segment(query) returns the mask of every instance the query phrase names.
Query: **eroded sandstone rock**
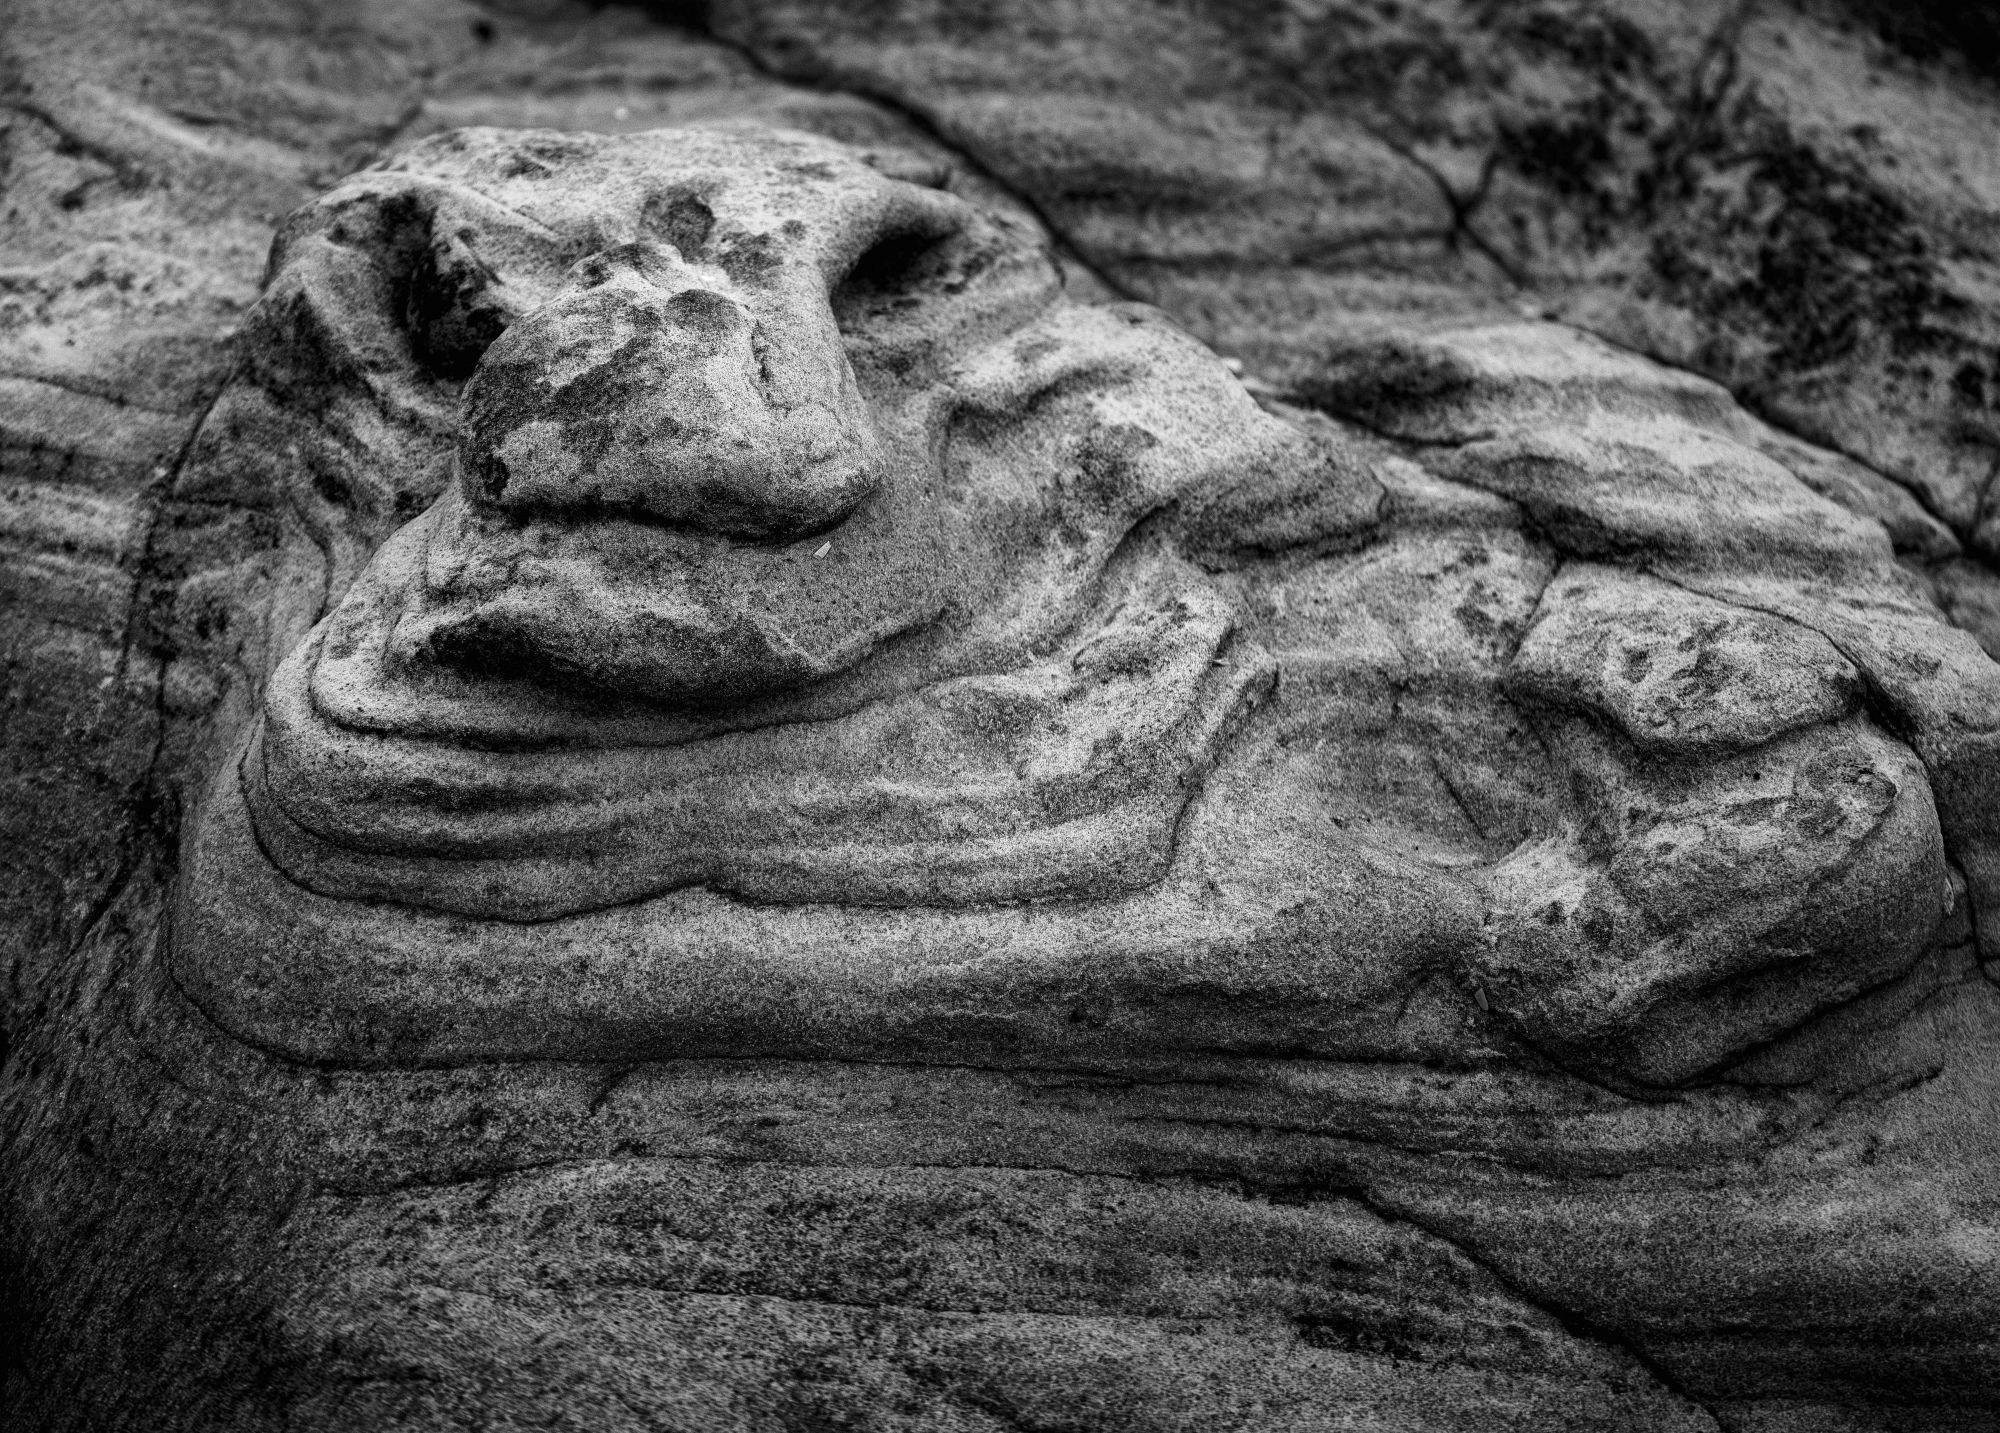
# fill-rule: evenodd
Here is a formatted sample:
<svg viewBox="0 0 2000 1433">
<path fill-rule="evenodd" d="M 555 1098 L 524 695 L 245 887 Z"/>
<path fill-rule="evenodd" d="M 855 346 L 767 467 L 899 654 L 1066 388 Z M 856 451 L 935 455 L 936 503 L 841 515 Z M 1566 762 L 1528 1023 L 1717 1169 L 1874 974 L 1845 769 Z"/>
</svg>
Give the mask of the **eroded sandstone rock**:
<svg viewBox="0 0 2000 1433">
<path fill-rule="evenodd" d="M 1650 1084 L 1682 1082 L 1913 966 L 1955 899 L 1923 764 L 1861 710 L 1862 673 L 1812 627 L 1586 558 L 1778 583 L 1895 577 L 1883 537 L 1729 434 L 1742 420 L 1720 391 L 1548 329 L 1489 330 L 1408 350 L 1426 380 L 1379 356 L 1358 377 L 1415 417 L 1372 407 L 1376 427 L 1457 445 L 1437 473 L 1507 499 L 1508 526 L 1404 524 L 1356 439 L 1263 412 L 1216 361 L 1145 313 L 1068 302 L 1032 238 L 803 136 L 694 129 L 607 140 L 484 132 L 440 136 L 331 193 L 279 241 L 251 379 L 274 406 L 307 369 L 287 345 L 354 354 L 332 383 L 403 401 L 370 448 L 336 424 L 363 485 L 435 458 L 443 382 L 465 369 L 465 421 L 444 493 L 385 546 L 324 625 L 273 675 L 262 724 L 219 783 L 185 878 L 172 958 L 183 984 L 227 1029 L 315 1061 L 736 1054 L 735 1041 L 769 1052 L 893 1055 L 917 1028 L 1005 1061 L 1170 1054 L 1208 1017 L 1198 1048 L 1437 1051 L 1440 1030 L 1358 1032 L 1339 1004 L 1357 985 L 1406 1003 L 1435 974 L 1479 990 L 1505 1029 L 1556 1058 Z M 474 327 L 419 303 L 443 230 L 481 268 L 451 302 L 512 319 L 480 357 L 424 335 Z M 1259 491 L 1342 493 L 1321 522 L 1218 530 Z M 1389 697 L 1386 778 L 1333 755 L 1377 723 L 1353 702 L 1372 689 Z M 507 994 L 467 1002 L 460 950 L 513 975 Z M 1480 709 L 1524 735 L 1513 752 L 1463 728 Z M 1177 554 L 1183 504 L 1212 552 L 1207 570 Z M 1108 1010 L 1079 1031 L 1047 1017 L 1078 1002 Z M 504 212 L 489 243 L 459 188 Z M 1980 844 L 1966 866 L 1975 902 L 1987 899 Z M 1642 685 L 1656 631 L 1663 683 Z"/>
<path fill-rule="evenodd" d="M 188 709 L 211 643 L 241 665 L 186 768 L 200 777 L 173 894 L 141 883 L 94 926 L 85 1059 L 32 1051 L 40 1103 L 14 1120 L 17 1224 L 40 1231 L 28 1284 L 78 1349 L 155 1351 L 144 1373 L 32 1372 L 9 1397 L 46 1426 L 278 1426 L 1584 1428 L 1978 1426 L 1993 1406 L 1992 993 L 1977 971 L 1995 900 L 1995 667 L 1897 560 L 1951 561 L 1957 539 L 1881 476 L 1753 420 L 1721 388 L 1540 321 L 1429 322 L 1342 344 L 1281 403 L 1151 310 L 1080 303 L 1035 230 L 922 157 L 731 125 L 600 135 L 452 131 L 338 183 L 285 224 L 233 374 L 171 468 L 174 512 L 263 515 L 255 577 L 154 567 Z"/>
</svg>

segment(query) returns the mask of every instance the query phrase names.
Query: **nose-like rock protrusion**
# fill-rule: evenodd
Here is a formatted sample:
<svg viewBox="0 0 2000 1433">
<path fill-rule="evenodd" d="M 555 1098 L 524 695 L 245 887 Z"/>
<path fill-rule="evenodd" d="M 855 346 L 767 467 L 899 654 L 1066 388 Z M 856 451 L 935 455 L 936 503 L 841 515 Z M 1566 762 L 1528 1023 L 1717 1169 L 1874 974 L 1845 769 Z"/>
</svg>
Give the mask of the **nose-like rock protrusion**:
<svg viewBox="0 0 2000 1433">
<path fill-rule="evenodd" d="M 467 432 L 461 451 L 461 480 L 472 505 L 520 513 L 618 513 L 747 538 L 779 539 L 810 534 L 841 520 L 875 484 L 876 443 L 816 265 L 778 263 L 745 291 L 716 269 L 688 264 L 672 246 L 640 242 L 607 249 L 578 263 L 551 301 L 514 324 L 487 350 L 465 391 Z"/>
</svg>

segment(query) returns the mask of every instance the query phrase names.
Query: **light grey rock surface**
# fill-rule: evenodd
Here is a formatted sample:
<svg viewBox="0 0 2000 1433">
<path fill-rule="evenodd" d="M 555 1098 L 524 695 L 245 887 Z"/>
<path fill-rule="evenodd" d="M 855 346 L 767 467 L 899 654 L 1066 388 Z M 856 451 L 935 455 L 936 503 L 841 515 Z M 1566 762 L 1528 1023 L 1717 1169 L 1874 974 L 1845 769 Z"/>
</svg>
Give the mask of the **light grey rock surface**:
<svg viewBox="0 0 2000 1433">
<path fill-rule="evenodd" d="M 1946 53 L 1916 61 L 1832 9 L 1660 7 L 834 7 L 718 2 L 698 32 L 634 10 L 38 6 L 8 15 L 7 246 L 0 351 L 9 612 L 4 1241 L 8 1420 L 30 1429 L 1970 1429 L 2000 1427 L 2000 991 L 2000 697 L 1985 441 L 1992 81 Z"/>
</svg>

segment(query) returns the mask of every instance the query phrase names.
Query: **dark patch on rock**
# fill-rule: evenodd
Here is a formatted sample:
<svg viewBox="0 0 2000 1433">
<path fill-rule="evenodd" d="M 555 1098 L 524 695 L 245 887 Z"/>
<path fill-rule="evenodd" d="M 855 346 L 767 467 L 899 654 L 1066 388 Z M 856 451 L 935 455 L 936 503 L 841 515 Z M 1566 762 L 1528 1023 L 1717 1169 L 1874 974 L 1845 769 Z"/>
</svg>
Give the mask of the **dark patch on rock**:
<svg viewBox="0 0 2000 1433">
<path fill-rule="evenodd" d="M 648 200 L 642 212 L 642 221 L 650 231 L 674 246 L 687 261 L 696 262 L 704 257 L 715 222 L 713 210 L 698 192 L 676 188 Z"/>
</svg>

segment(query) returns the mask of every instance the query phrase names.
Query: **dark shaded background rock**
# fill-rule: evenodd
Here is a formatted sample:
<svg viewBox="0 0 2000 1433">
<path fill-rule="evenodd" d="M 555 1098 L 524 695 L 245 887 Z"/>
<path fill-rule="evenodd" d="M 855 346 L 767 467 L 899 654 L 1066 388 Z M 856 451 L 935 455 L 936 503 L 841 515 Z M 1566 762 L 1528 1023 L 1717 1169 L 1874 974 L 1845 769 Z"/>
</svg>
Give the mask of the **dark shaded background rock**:
<svg viewBox="0 0 2000 1433">
<path fill-rule="evenodd" d="M 636 11 L 456 6 L 14 5 L 8 10 L 0 405 L 7 552 L 5 1270 L 14 1325 L 6 1409 L 25 1427 L 503 1426 L 1250 1427 L 1996 1427 L 1994 997 L 1959 947 L 1711 1085 L 1640 1103 L 1588 1084 L 1384 1065 L 1134 1071 L 1120 1077 L 721 1061 L 368 1074 L 286 1065 L 222 1038 L 151 975 L 185 806 L 245 727 L 265 676 L 403 513 L 390 505 L 315 534 L 265 492 L 188 492 L 178 483 L 279 217 L 361 163 L 426 133 L 470 122 L 618 130 L 745 115 L 934 157 L 971 193 L 1047 223 L 1089 282 L 1156 302 L 1289 402 L 1421 442 L 1396 411 L 1460 411 L 1479 374 L 1444 360 L 1471 331 L 1545 315 L 1715 378 L 1771 426 L 1757 441 L 1813 488 L 1883 527 L 1946 612 L 1996 650 L 1993 518 L 1995 92 L 1952 46 L 1980 33 L 1971 11 L 1926 28 L 1870 10 L 1679 6 L 1137 7 L 711 6 L 705 36 Z"/>
</svg>

